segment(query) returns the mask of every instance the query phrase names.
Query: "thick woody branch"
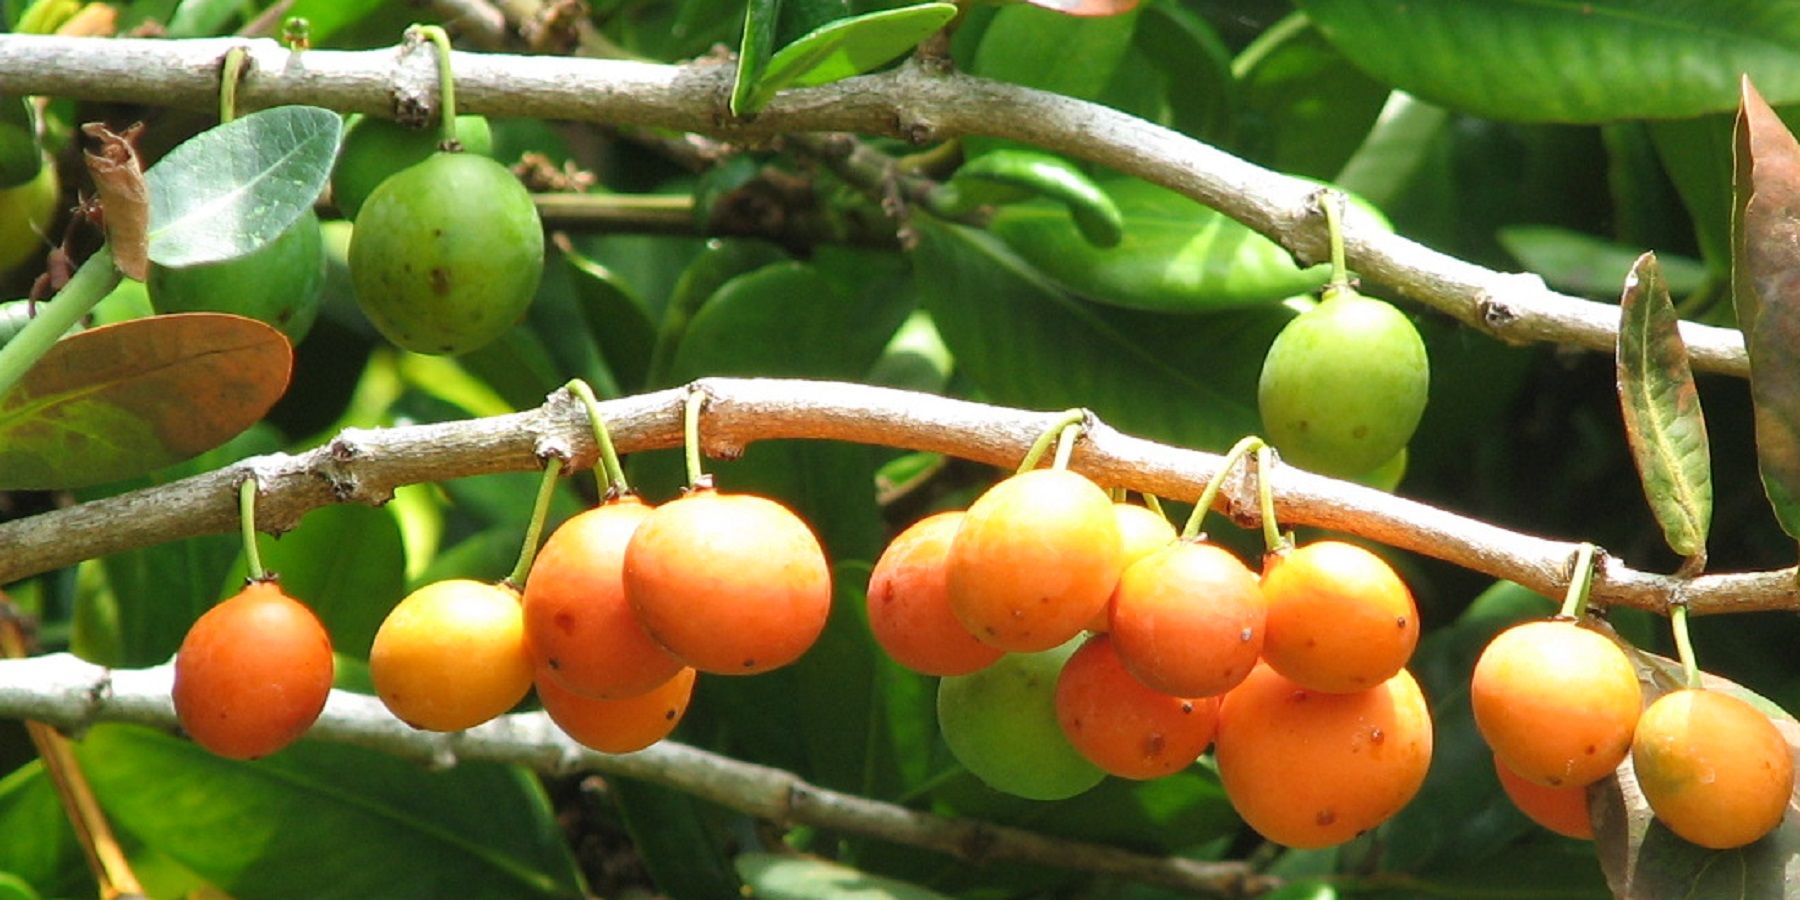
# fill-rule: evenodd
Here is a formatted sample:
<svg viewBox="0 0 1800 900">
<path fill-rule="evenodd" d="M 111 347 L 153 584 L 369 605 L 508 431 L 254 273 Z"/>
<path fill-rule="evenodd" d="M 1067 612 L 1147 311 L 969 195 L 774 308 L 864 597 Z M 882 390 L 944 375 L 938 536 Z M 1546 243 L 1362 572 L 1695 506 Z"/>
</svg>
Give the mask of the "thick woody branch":
<svg viewBox="0 0 1800 900">
<path fill-rule="evenodd" d="M 567 453 L 573 469 L 593 465 L 597 451 L 580 405 L 561 390 L 536 409 L 506 416 L 375 430 L 349 429 L 324 446 L 298 455 L 275 454 L 164 485 L 0 524 L 0 584 L 103 555 L 237 528 L 236 485 L 249 473 L 258 478 L 257 523 L 275 532 L 293 527 L 307 511 L 332 502 L 384 503 L 400 485 L 536 467 L 543 452 Z M 754 441 L 789 438 L 833 440 L 938 452 L 1011 468 L 1058 415 L 974 403 L 925 394 L 853 384 L 772 379 L 706 379 L 696 384 L 709 395 L 701 425 L 706 452 L 730 458 Z M 1527 535 L 1372 489 L 1279 465 L 1269 476 L 1281 525 L 1311 525 L 1356 534 L 1558 596 L 1566 589 L 1577 544 Z M 1685 578 L 1640 572 L 1603 557 L 1591 595 L 1596 605 L 1637 607 L 1665 614 L 1671 603 L 1685 601 L 1696 614 L 1800 609 L 1794 569 Z M 1076 451 L 1072 466 L 1102 483 L 1191 502 L 1218 471 L 1221 457 L 1132 437 L 1095 420 Z M 619 450 L 625 453 L 680 445 L 683 388 L 605 402 L 600 408 Z M 1221 492 L 1220 506 L 1247 527 L 1258 524 L 1255 473 L 1240 470 Z"/>
<path fill-rule="evenodd" d="M 585 748 L 563 734 L 543 713 L 510 714 L 468 731 L 446 734 L 417 731 L 396 719 L 373 697 L 335 690 L 309 736 L 316 739 L 356 745 L 439 768 L 474 761 L 519 764 L 547 774 L 570 774 L 594 771 L 656 783 L 756 817 L 788 825 L 808 825 L 930 849 L 973 862 L 1012 861 L 1114 875 L 1191 892 L 1238 897 L 1267 890 L 1274 882 L 1239 863 L 1209 863 L 1157 857 L 970 820 L 947 818 L 816 786 L 786 771 L 739 761 L 670 740 L 627 755 L 604 754 Z M 108 670 L 64 653 L 0 662 L 0 718 L 30 718 L 76 734 L 99 722 L 134 723 L 173 732 L 179 728 L 171 700 L 173 665 L 137 670 Z"/>
<path fill-rule="evenodd" d="M 1028 88 L 909 64 L 884 73 L 781 94 L 752 121 L 735 120 L 725 112 L 733 71 L 729 65 L 701 63 L 679 66 L 627 61 L 459 52 L 454 59 L 460 108 L 468 112 L 668 128 L 754 143 L 792 132 L 836 131 L 895 136 L 921 143 L 972 134 L 1014 139 L 1093 162 L 1161 184 L 1227 214 L 1290 249 L 1302 263 L 1327 257 L 1326 233 L 1315 200 L 1317 186 L 1267 170 L 1167 129 L 1110 108 Z M 215 105 L 219 63 L 229 46 L 247 45 L 251 61 L 237 99 L 243 109 L 298 102 L 385 116 L 417 117 L 435 105 L 432 54 L 407 47 L 365 51 L 289 51 L 268 40 L 96 40 L 0 35 L 0 93 L 49 95 L 203 109 Z M 1388 231 L 1354 208 L 1347 213 L 1344 233 L 1349 265 L 1365 279 L 1507 342 L 1561 342 L 1612 353 L 1617 329 L 1617 307 L 1550 291 L 1537 276 L 1499 273 L 1450 257 Z M 1682 332 L 1697 368 L 1745 376 L 1748 370 L 1741 334 L 1734 330 L 1683 323 Z"/>
</svg>

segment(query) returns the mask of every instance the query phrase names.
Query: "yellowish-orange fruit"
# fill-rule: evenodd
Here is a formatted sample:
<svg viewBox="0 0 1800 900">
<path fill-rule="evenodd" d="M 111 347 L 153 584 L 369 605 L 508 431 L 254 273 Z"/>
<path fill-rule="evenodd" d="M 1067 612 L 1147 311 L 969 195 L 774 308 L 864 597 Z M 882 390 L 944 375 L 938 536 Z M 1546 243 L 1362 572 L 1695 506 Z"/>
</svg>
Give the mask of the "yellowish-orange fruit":
<svg viewBox="0 0 1800 900">
<path fill-rule="evenodd" d="M 1256 664 L 1263 642 L 1265 612 L 1256 577 L 1232 552 L 1211 543 L 1182 539 L 1134 563 L 1121 577 L 1112 599 L 1110 636 L 1125 667 L 1148 687 L 1179 697 L 1219 696 L 1243 680 Z"/>
<path fill-rule="evenodd" d="M 1767 716 L 1745 701 L 1716 691 L 1689 689 L 1667 694 L 1650 704 L 1639 721 L 1631 753 L 1637 780 L 1655 816 L 1674 833 L 1699 846 L 1720 850 L 1743 846 L 1759 839 L 1781 823 L 1794 788 L 1793 750 Z"/>
<path fill-rule="evenodd" d="M 1558 834 L 1581 840 L 1593 840 L 1594 836 L 1587 801 L 1587 786 L 1548 787 L 1531 782 L 1516 774 L 1495 755 L 1494 760 L 1496 772 L 1505 793 L 1515 806 L 1534 822 Z"/>
<path fill-rule="evenodd" d="M 965 515 L 960 511 L 947 511 L 930 516 L 905 529 L 885 549 L 872 570 L 866 601 L 870 628 L 875 639 L 895 661 L 908 668 L 927 675 L 950 676 L 972 673 L 996 661 L 1004 651 L 978 641 L 956 618 L 949 605 L 946 562 L 950 545 Z"/>
<path fill-rule="evenodd" d="M 508 711 L 526 695 L 532 684 L 533 666 L 525 647 L 521 602 L 518 593 L 508 586 L 465 579 L 454 579 L 427 584 L 399 602 L 383 622 L 374 640 L 369 661 L 370 673 L 377 695 L 396 717 L 418 729 L 451 732 L 474 727 Z"/>
<path fill-rule="evenodd" d="M 1180 698 L 1154 691 L 1132 677 L 1121 663 L 1107 634 L 1091 636 L 1063 667 L 1057 682 L 1055 698 L 1058 720 L 1065 735 L 1080 754 L 1110 774 L 1142 781 L 1176 773 L 1192 764 L 1213 740 L 1217 725 L 1218 697 Z"/>
<path fill-rule="evenodd" d="M 1121 572 L 1145 557 L 1175 542 L 1179 536 L 1174 526 L 1162 515 L 1146 507 L 1125 503 L 1115 503 L 1114 508 L 1121 539 Z M 1110 602 L 1101 607 L 1087 625 L 1087 630 L 1098 633 L 1110 630 Z"/>
<path fill-rule="evenodd" d="M 629 753 L 645 748 L 668 736 L 678 725 L 688 707 L 696 677 L 695 669 L 684 667 L 664 683 L 638 695 L 614 700 L 594 699 L 569 692 L 541 670 L 535 680 L 539 698 L 547 714 L 562 730 L 581 744 L 605 753 Z"/>
<path fill-rule="evenodd" d="M 1471 704 L 1479 730 L 1493 751 L 1515 774 L 1546 787 L 1573 787 L 1589 784 L 1612 772 L 1630 750 L 1643 699 L 1634 666 L 1619 647 L 1602 635 L 1565 620 L 1541 620 L 1516 625 L 1495 637 L 1479 657 L 1471 680 Z"/>
<path fill-rule="evenodd" d="M 1325 693 L 1302 688 L 1265 665 L 1261 665 L 1223 700 L 1215 752 L 1221 779 L 1232 805 L 1256 831 L 1273 842 L 1296 848 L 1318 848 L 1345 842 L 1389 819 L 1408 803 L 1423 784 L 1433 749 L 1433 731 L 1428 707 L 1414 679 L 1404 670 L 1372 689 L 1353 693 Z"/>
<path fill-rule="evenodd" d="M 237 759 L 260 758 L 288 746 L 314 723 L 330 694 L 334 665 L 329 635 L 310 609 L 284 593 L 275 581 L 258 581 L 204 613 L 189 630 L 176 655 L 173 691 L 174 708 L 183 728 L 196 743 L 221 756 Z"/>
<path fill-rule="evenodd" d="M 1377 555 L 1355 544 L 1325 540 L 1267 558 L 1260 586 L 1268 609 L 1262 658 L 1289 679 L 1315 690 L 1340 693 L 1361 690 L 1383 682 L 1407 665 L 1419 638 L 1418 612 L 1410 591 L 1391 567 Z"/>
</svg>

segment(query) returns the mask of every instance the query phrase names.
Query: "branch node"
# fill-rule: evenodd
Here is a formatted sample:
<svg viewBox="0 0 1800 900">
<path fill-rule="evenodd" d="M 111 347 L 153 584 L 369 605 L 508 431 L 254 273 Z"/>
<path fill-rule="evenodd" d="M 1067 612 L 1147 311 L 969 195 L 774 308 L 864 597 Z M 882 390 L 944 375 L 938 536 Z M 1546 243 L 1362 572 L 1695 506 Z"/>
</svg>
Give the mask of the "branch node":
<svg viewBox="0 0 1800 900">
<path fill-rule="evenodd" d="M 438 90 L 439 83 L 435 48 L 429 40 L 409 30 L 398 50 L 391 76 L 390 98 L 393 115 L 398 123 L 410 128 L 423 128 L 430 124 L 436 116 L 439 103 Z"/>
<path fill-rule="evenodd" d="M 977 863 L 985 861 L 996 842 L 997 836 L 989 826 L 980 822 L 968 822 L 954 845 L 954 854 L 967 861 Z"/>
</svg>

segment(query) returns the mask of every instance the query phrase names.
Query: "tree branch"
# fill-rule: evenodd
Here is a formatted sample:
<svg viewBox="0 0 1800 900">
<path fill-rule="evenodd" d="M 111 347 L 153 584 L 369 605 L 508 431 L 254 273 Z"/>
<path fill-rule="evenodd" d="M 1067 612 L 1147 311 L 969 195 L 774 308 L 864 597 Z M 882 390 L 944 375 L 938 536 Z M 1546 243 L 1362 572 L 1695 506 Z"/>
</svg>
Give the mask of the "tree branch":
<svg viewBox="0 0 1800 900">
<path fill-rule="evenodd" d="M 0 524 L 0 584 L 104 555 L 237 528 L 236 486 L 247 472 L 258 479 L 257 523 L 273 533 L 291 529 L 308 510 L 336 502 L 383 503 L 400 485 L 535 468 L 541 454 L 554 451 L 570 456 L 570 470 L 593 466 L 598 453 L 580 404 L 560 390 L 537 409 L 496 417 L 382 429 L 348 429 L 324 446 L 297 455 L 273 454 L 174 482 Z M 899 390 L 843 383 L 772 379 L 708 379 L 695 383 L 709 394 L 702 422 L 702 440 L 709 455 L 733 458 L 753 441 L 792 438 L 844 441 L 945 453 L 1010 469 L 1060 413 L 1031 412 Z M 1348 532 L 1521 584 L 1550 597 L 1565 592 L 1578 544 L 1531 536 L 1358 485 L 1279 465 L 1270 475 L 1277 517 L 1284 526 L 1308 525 Z M 1636 571 L 1603 555 L 1591 594 L 1595 605 L 1636 607 L 1664 614 L 1678 596 L 1697 614 L 1800 609 L 1795 569 L 1686 578 Z M 1076 452 L 1072 466 L 1101 483 L 1192 502 L 1218 470 L 1220 456 L 1134 438 L 1095 420 Z M 680 446 L 683 388 L 607 401 L 600 408 L 620 453 Z M 1254 470 L 1239 470 L 1221 493 L 1220 507 L 1246 527 L 1260 527 Z"/>
<path fill-rule="evenodd" d="M 1304 264 L 1326 258 L 1326 233 L 1313 199 L 1317 186 L 1261 168 L 1192 139 L 1108 107 L 958 73 L 935 73 L 910 63 L 884 73 L 781 94 L 752 121 L 733 120 L 725 110 L 733 68 L 707 62 L 678 66 L 626 61 L 462 52 L 455 55 L 459 107 L 467 112 L 659 127 L 710 134 L 734 141 L 759 141 L 789 132 L 839 131 L 896 136 L 920 143 L 973 134 L 1012 139 L 1101 164 L 1181 192 L 1238 220 L 1286 247 Z M 219 61 L 230 46 L 248 46 L 251 60 L 237 100 L 244 110 L 295 102 L 384 116 L 414 116 L 435 106 L 432 56 L 406 47 L 364 51 L 289 51 L 273 42 L 232 39 L 160 40 L 97 40 L 0 34 L 0 93 L 46 95 L 202 109 L 215 105 Z M 1568 343 L 1610 353 L 1616 343 L 1617 307 L 1550 291 L 1536 275 L 1498 273 L 1451 257 L 1387 231 L 1364 213 L 1350 209 L 1343 230 L 1349 263 L 1363 278 L 1504 341 Z M 1695 367 L 1742 376 L 1749 372 L 1741 334 L 1736 330 L 1682 323 Z"/>
<path fill-rule="evenodd" d="M 687 793 L 755 817 L 791 825 L 809 825 L 933 850 L 972 862 L 1013 861 L 1114 875 L 1186 891 L 1229 896 L 1258 893 L 1274 887 L 1276 880 L 1255 874 L 1246 864 L 1153 857 L 1091 843 L 1054 838 L 1011 827 L 943 817 L 816 786 L 784 770 L 743 762 L 669 740 L 635 753 L 615 756 L 590 750 L 569 739 L 543 712 L 510 714 L 468 731 L 444 734 L 414 730 L 392 716 L 375 697 L 334 690 L 308 737 L 359 746 L 435 767 L 478 761 L 523 765 L 546 774 L 564 775 L 593 771 L 639 779 Z M 138 670 L 109 670 L 65 653 L 0 662 L 0 717 L 32 719 L 76 734 L 99 722 L 130 723 L 179 732 L 171 700 L 173 664 Z"/>
</svg>

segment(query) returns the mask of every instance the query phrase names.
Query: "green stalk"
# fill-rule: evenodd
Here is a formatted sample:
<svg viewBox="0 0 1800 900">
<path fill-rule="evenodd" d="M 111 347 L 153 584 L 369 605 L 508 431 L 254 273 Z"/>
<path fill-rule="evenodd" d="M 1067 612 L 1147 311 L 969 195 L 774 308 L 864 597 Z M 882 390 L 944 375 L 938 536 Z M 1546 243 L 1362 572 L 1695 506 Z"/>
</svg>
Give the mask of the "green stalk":
<svg viewBox="0 0 1800 900">
<path fill-rule="evenodd" d="M 1288 542 L 1281 533 L 1275 514 L 1272 482 L 1269 476 L 1273 465 L 1273 449 L 1259 440 L 1256 449 L 1258 481 L 1258 497 L 1266 552 L 1275 553 L 1285 551 Z"/>
<path fill-rule="evenodd" d="M 221 124 L 230 123 L 236 116 L 236 95 L 244 64 L 247 57 L 247 50 L 240 45 L 227 51 L 222 68 L 219 99 L 220 103 L 219 119 Z"/>
<path fill-rule="evenodd" d="M 1585 615 L 1594 573 L 1594 557 L 1596 548 L 1593 544 L 1584 542 L 1578 548 L 1570 583 L 1559 613 L 1560 617 L 1578 621 Z"/>
<path fill-rule="evenodd" d="M 415 25 L 410 29 L 413 34 L 434 44 L 437 53 L 440 94 L 440 146 L 445 149 L 460 147 L 456 127 L 456 110 L 453 73 L 451 60 L 452 52 L 450 39 L 442 27 L 434 25 Z"/>
<path fill-rule="evenodd" d="M 1079 423 L 1071 423 L 1063 427 L 1058 434 L 1057 446 L 1052 463 L 1052 469 L 1066 470 L 1070 463 L 1075 443 L 1083 431 L 1083 426 Z"/>
<path fill-rule="evenodd" d="M 1333 191 L 1322 191 L 1318 197 L 1327 224 L 1330 251 L 1331 277 L 1324 293 L 1328 298 L 1339 289 L 1348 287 L 1349 283 L 1340 218 L 1343 194 Z"/>
<path fill-rule="evenodd" d="M 697 389 L 690 389 L 684 407 L 684 447 L 689 488 L 695 488 L 699 486 L 704 475 L 702 464 L 699 436 L 699 419 L 701 409 L 706 399 L 704 391 Z"/>
<path fill-rule="evenodd" d="M 1143 500 L 1146 507 L 1159 516 L 1166 519 L 1167 517 L 1159 498 L 1154 494 L 1140 492 Z"/>
<path fill-rule="evenodd" d="M 39 306 L 39 314 L 28 322 L 20 332 L 0 349 L 0 397 L 5 396 L 46 352 L 118 284 L 122 276 L 115 266 L 109 246 L 104 246 L 90 257 L 52 300 Z"/>
<path fill-rule="evenodd" d="M 1688 628 L 1689 609 L 1685 601 L 1674 604 L 1670 612 L 1671 623 L 1678 655 L 1683 666 L 1686 687 L 1690 689 L 1701 689 L 1703 683 Z"/>
<path fill-rule="evenodd" d="M 570 381 L 565 387 L 581 401 L 587 413 L 600 454 L 600 464 L 595 467 L 596 482 L 601 497 L 623 495 L 630 492 L 622 466 L 600 410 L 595 394 L 586 382 L 578 378 Z"/>
<path fill-rule="evenodd" d="M 546 461 L 543 475 L 518 559 L 511 573 L 506 577 L 505 582 L 517 589 L 523 589 L 538 548 L 538 544 L 554 493 L 554 488 L 563 465 L 562 457 L 552 456 Z"/>
<path fill-rule="evenodd" d="M 1078 408 L 1066 410 L 1050 427 L 1041 433 L 1028 450 L 1014 474 L 1025 472 L 1035 468 L 1044 455 L 1067 427 L 1081 423 L 1086 417 L 1086 412 Z"/>
<path fill-rule="evenodd" d="M 1227 452 L 1214 476 L 1210 479 L 1196 503 L 1181 533 L 1182 539 L 1193 539 L 1199 537 L 1203 520 L 1210 509 L 1231 469 L 1250 453 L 1263 445 L 1262 440 L 1253 435 L 1242 438 Z"/>
<path fill-rule="evenodd" d="M 240 524 L 249 581 L 262 581 L 268 578 L 260 557 L 255 522 L 255 502 L 258 489 L 257 479 L 252 475 L 245 478 L 239 485 L 239 500 Z"/>
</svg>

